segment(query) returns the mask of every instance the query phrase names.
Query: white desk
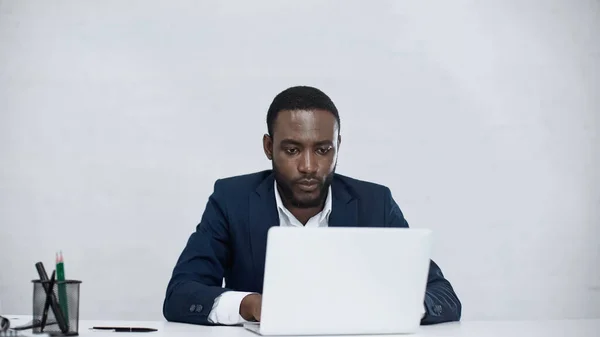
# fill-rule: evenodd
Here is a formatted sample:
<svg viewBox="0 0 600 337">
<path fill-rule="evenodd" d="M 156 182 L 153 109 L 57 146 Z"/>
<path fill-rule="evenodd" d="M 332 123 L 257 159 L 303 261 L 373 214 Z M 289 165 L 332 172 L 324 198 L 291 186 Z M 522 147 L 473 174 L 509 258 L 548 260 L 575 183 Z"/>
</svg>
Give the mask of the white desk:
<svg viewBox="0 0 600 337">
<path fill-rule="evenodd" d="M 412 336 L 416 337 L 429 336 L 452 337 L 565 337 L 600 337 L 600 319 L 591 319 L 589 320 L 523 321 L 497 321 L 483 322 L 467 321 L 459 323 L 451 323 L 428 326 L 423 326 L 418 334 L 410 335 L 403 335 L 402 337 Z M 161 321 L 103 321 L 81 320 L 79 334 L 82 337 L 123 337 L 135 335 L 137 337 L 256 337 L 259 336 L 240 327 L 210 327 Z M 119 333 L 104 331 L 98 331 L 88 330 L 93 326 L 131 326 L 157 328 L 158 332 L 142 333 Z M 17 326 L 28 322 L 31 317 L 23 316 L 8 315 L 4 317 L 11 319 L 11 326 Z"/>
</svg>

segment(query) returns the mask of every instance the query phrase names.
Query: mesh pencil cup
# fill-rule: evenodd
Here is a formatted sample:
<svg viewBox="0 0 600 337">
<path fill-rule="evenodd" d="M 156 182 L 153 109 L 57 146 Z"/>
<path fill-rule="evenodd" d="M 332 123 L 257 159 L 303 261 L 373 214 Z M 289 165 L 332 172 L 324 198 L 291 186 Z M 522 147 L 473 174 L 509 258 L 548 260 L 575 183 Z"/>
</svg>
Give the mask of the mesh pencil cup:
<svg viewBox="0 0 600 337">
<path fill-rule="evenodd" d="M 46 333 L 53 336 L 78 336 L 80 291 L 80 287 L 81 281 L 75 280 L 56 281 L 54 282 L 49 281 L 33 280 L 33 333 Z M 56 310 L 59 310 L 59 318 L 64 318 L 63 320 L 57 319 Z"/>
</svg>

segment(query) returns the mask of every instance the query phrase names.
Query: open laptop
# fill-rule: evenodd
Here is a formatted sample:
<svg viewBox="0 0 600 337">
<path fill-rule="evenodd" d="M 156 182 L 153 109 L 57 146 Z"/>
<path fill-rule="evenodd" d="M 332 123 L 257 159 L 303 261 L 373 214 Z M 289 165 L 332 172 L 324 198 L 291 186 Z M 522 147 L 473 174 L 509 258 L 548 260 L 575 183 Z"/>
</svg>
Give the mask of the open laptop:
<svg viewBox="0 0 600 337">
<path fill-rule="evenodd" d="M 431 232 L 425 229 L 336 227 L 320 228 L 275 227 L 269 229 L 267 245 L 261 315 L 261 323 L 245 323 L 244 327 L 261 335 L 315 335 L 415 333 L 419 327 L 424 310 L 424 301 L 430 257 Z"/>
</svg>

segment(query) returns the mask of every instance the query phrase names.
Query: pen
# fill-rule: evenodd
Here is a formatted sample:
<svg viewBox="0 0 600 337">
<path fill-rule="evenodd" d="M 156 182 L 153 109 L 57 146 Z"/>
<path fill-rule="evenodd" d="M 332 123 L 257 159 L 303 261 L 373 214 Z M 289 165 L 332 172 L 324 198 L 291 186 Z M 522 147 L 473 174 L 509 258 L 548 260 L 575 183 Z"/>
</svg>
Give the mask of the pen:
<svg viewBox="0 0 600 337">
<path fill-rule="evenodd" d="M 48 315 L 48 311 L 50 307 L 52 293 L 48 292 L 46 296 L 45 304 L 44 304 L 41 322 L 41 330 L 43 330 L 46 324 Z M 49 282 L 49 289 L 53 289 L 54 288 L 55 280 L 55 271 L 53 271 Z"/>
<path fill-rule="evenodd" d="M 152 332 L 157 331 L 159 330 L 153 328 L 137 327 L 92 327 L 92 329 L 97 330 L 111 330 L 115 332 Z"/>
</svg>

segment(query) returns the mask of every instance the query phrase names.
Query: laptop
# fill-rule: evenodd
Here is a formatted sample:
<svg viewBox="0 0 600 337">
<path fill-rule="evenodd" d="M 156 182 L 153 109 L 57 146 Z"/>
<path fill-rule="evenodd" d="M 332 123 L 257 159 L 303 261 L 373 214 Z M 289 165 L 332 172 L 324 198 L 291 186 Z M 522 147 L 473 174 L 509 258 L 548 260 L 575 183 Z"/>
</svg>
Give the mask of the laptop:
<svg viewBox="0 0 600 337">
<path fill-rule="evenodd" d="M 280 227 L 276 226 L 270 228 L 268 233 L 260 323 L 245 323 L 243 327 L 260 335 L 329 335 L 352 334 L 403 334 L 414 333 L 418 330 L 424 310 L 424 300 L 430 260 L 431 231 L 427 229 L 342 227 L 312 228 Z"/>
</svg>

